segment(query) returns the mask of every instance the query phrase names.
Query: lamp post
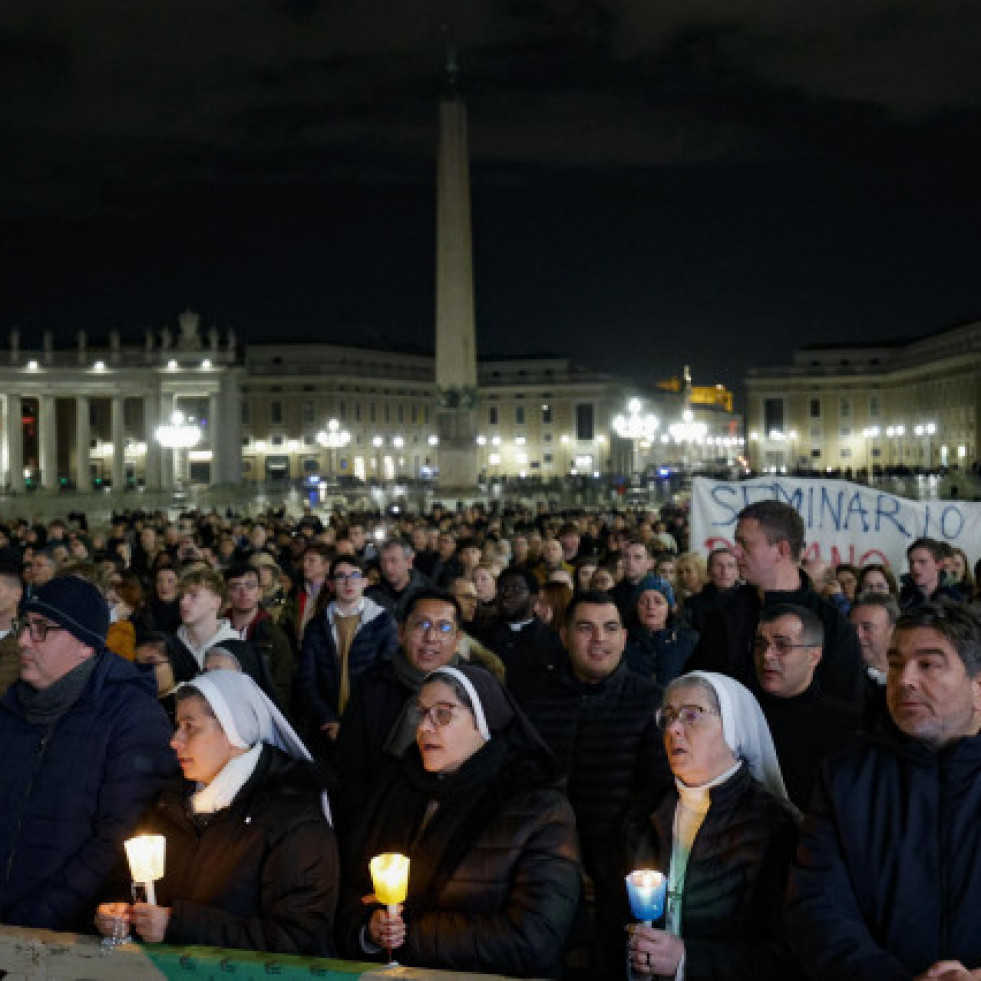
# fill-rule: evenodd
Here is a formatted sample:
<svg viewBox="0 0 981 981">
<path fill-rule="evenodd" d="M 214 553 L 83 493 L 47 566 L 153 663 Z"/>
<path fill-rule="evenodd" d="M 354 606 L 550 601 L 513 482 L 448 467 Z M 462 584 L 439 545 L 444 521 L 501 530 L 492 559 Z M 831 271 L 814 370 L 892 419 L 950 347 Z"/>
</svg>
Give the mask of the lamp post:
<svg viewBox="0 0 981 981">
<path fill-rule="evenodd" d="M 936 424 L 932 422 L 923 424 L 919 424 L 914 427 L 914 434 L 921 438 L 926 437 L 927 454 L 926 459 L 926 470 L 932 469 L 932 437 L 936 434 L 937 430 Z"/>
<path fill-rule="evenodd" d="M 649 444 L 655 439 L 659 424 L 659 419 L 652 413 L 644 413 L 642 400 L 633 397 L 628 403 L 628 411 L 626 415 L 621 413 L 615 416 L 612 422 L 613 429 L 620 438 L 632 440 L 631 472 L 638 470 L 640 444 L 645 443 Z"/>
<path fill-rule="evenodd" d="M 173 455 L 174 480 L 175 490 L 181 490 L 181 450 L 188 450 L 197 445 L 201 438 L 201 432 L 200 427 L 188 421 L 182 412 L 175 409 L 171 416 L 170 423 L 158 427 L 155 432 L 155 438 L 163 447 L 172 451 Z"/>
<path fill-rule="evenodd" d="M 897 458 L 901 464 L 900 443 L 900 439 L 905 435 L 905 427 L 902 425 L 890 426 L 886 428 L 886 436 L 893 439 L 893 466 L 897 465 Z"/>
<path fill-rule="evenodd" d="M 875 441 L 881 434 L 880 427 L 876 426 L 863 428 L 862 434 L 866 441 L 866 468 L 868 475 L 870 484 L 874 483 L 873 476 L 874 471 L 872 461 L 874 459 Z"/>
<path fill-rule="evenodd" d="M 691 444 L 703 444 L 708 430 L 706 423 L 694 421 L 692 409 L 684 409 L 681 421 L 673 423 L 669 426 L 669 434 L 676 444 L 680 444 L 683 448 L 683 466 L 686 476 L 690 478 L 691 468 Z"/>
<path fill-rule="evenodd" d="M 330 450 L 330 474 L 331 478 L 335 477 L 336 455 L 336 449 L 345 447 L 350 443 L 351 433 L 340 428 L 340 422 L 335 418 L 328 420 L 326 432 L 323 430 L 317 433 L 316 438 L 318 444 Z"/>
</svg>

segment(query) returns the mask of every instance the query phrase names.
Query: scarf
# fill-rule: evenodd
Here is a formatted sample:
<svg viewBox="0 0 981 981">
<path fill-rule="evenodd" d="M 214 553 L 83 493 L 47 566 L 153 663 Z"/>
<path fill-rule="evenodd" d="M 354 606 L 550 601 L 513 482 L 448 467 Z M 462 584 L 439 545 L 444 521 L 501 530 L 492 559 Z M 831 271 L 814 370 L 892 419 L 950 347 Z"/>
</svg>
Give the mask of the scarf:
<svg viewBox="0 0 981 981">
<path fill-rule="evenodd" d="M 508 752 L 508 739 L 503 735 L 485 744 L 454 773 L 445 775 L 426 772 L 417 749 L 410 750 L 398 775 L 374 800 L 363 825 L 368 829 L 364 848 L 353 853 L 371 856 L 382 852 L 399 851 L 410 858 L 410 875 L 405 919 L 432 908 L 452 875 L 486 825 L 492 820 L 506 794 L 500 780 Z M 366 863 L 358 874 L 367 873 Z"/>
<path fill-rule="evenodd" d="M 99 654 L 87 658 L 45 689 L 38 690 L 27 684 L 20 684 L 17 689 L 18 700 L 28 722 L 35 725 L 51 725 L 78 701 L 87 685 L 96 665 Z"/>
<path fill-rule="evenodd" d="M 428 673 L 420 670 L 411 664 L 406 657 L 404 650 L 400 647 L 392 657 L 391 664 L 398 680 L 411 694 L 406 700 L 398 717 L 389 732 L 383 745 L 383 750 L 386 754 L 401 758 L 407 749 L 415 743 L 416 725 L 412 711 L 415 705 L 415 696 L 419 691 Z M 447 664 L 456 667 L 460 662 L 459 653 L 455 652 Z"/>
</svg>

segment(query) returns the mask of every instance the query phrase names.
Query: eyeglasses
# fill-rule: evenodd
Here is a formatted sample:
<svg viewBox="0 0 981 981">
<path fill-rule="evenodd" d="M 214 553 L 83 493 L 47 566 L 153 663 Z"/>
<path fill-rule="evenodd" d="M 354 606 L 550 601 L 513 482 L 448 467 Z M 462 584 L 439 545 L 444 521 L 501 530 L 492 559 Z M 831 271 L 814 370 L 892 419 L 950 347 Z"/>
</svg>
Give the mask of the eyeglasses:
<svg viewBox="0 0 981 981">
<path fill-rule="evenodd" d="M 659 709 L 656 714 L 656 724 L 662 732 L 666 731 L 678 720 L 686 731 L 699 725 L 705 716 L 713 715 L 718 716 L 719 712 L 696 705 L 683 705 L 677 709 L 663 708 Z"/>
<path fill-rule="evenodd" d="M 455 632 L 456 628 L 456 624 L 450 621 L 432 621 L 428 619 L 419 620 L 413 621 L 408 625 L 410 630 L 424 634 L 434 630 L 445 639 Z"/>
<path fill-rule="evenodd" d="M 18 618 L 11 621 L 11 633 L 17 638 L 26 629 L 28 630 L 32 641 L 39 643 L 45 642 L 48 634 L 53 631 L 64 631 L 65 627 L 42 620 L 33 620 L 26 618 Z"/>
<path fill-rule="evenodd" d="M 449 724 L 453 719 L 457 711 L 465 707 L 456 703 L 439 702 L 427 708 L 418 704 L 412 708 L 412 720 L 417 727 L 427 720 L 433 728 L 440 728 Z"/>
<path fill-rule="evenodd" d="M 364 578 L 363 574 L 359 571 L 353 571 L 347 574 L 341 573 L 335 573 L 332 578 L 335 583 L 343 583 L 350 582 L 354 583 L 358 582 Z"/>
<path fill-rule="evenodd" d="M 794 643 L 786 637 L 774 637 L 770 638 L 759 636 L 754 639 L 753 644 L 754 649 L 759 652 L 765 651 L 771 646 L 781 655 L 785 655 L 795 648 L 810 648 L 818 645 L 803 643 Z"/>
</svg>

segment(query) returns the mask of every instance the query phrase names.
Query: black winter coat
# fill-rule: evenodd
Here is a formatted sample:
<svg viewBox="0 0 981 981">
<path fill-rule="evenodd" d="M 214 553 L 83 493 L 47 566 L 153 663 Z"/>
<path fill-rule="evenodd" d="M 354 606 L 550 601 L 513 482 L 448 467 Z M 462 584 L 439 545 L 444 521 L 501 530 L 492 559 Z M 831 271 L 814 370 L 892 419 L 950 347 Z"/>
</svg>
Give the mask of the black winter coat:
<svg viewBox="0 0 981 981">
<path fill-rule="evenodd" d="M 751 585 L 741 586 L 710 613 L 698 643 L 686 667 L 688 671 L 697 670 L 716 671 L 735 678 L 754 691 L 758 690 L 753 654 L 753 643 L 762 610 L 780 604 L 794 604 L 810 609 L 821 618 L 824 630 L 823 654 L 814 676 L 825 692 L 850 704 L 860 711 L 864 700 L 864 664 L 855 630 L 836 606 L 815 592 L 806 573 L 800 571 L 801 586 L 798 590 L 766 592 L 762 602 L 758 589 Z"/>
<path fill-rule="evenodd" d="M 661 735 L 654 720 L 661 700 L 661 691 L 653 682 L 631 673 L 624 661 L 604 680 L 593 685 L 575 679 L 567 658 L 550 685 L 525 705 L 526 713 L 557 758 L 568 781 L 568 795 L 576 814 L 586 871 L 595 878 L 604 871 L 605 856 L 616 837 L 628 807 L 635 797 L 658 801 L 674 784 L 666 759 Z"/>
<path fill-rule="evenodd" d="M 630 670 L 642 677 L 653 680 L 663 688 L 685 671 L 685 667 L 698 640 L 697 632 L 680 623 L 657 631 L 650 630 L 640 625 L 631 627 L 624 653 L 624 658 Z"/>
<path fill-rule="evenodd" d="M 965 738 L 937 753 L 886 723 L 883 735 L 870 738 L 865 747 L 823 765 L 810 813 L 805 817 L 788 890 L 788 915 L 792 943 L 814 978 L 838 981 L 907 981 L 941 959 L 961 960 L 970 970 L 981 966 L 981 830 L 981 736 Z"/>
<path fill-rule="evenodd" d="M 505 665 L 508 688 L 519 702 L 524 703 L 527 698 L 534 696 L 546 686 L 565 656 L 565 651 L 556 632 L 536 616 L 519 630 L 512 630 L 507 621 L 499 620 L 481 628 L 477 635 L 478 639 L 493 651 Z"/>
<path fill-rule="evenodd" d="M 506 761 L 498 777 L 473 796 L 443 801 L 428 827 L 416 838 L 420 848 L 427 848 L 426 836 L 445 839 L 444 827 L 456 825 L 454 858 L 439 862 L 434 879 L 438 884 L 417 883 L 410 863 L 409 895 L 405 910 L 406 942 L 394 954 L 405 965 L 457 971 L 495 972 L 513 977 L 550 977 L 557 974 L 562 952 L 574 922 L 581 895 L 581 879 L 574 816 L 566 798 L 550 780 L 530 778 L 523 768 L 517 776 L 513 765 Z M 355 848 L 338 919 L 341 944 L 352 957 L 365 958 L 358 939 L 373 910 L 360 902 L 372 889 L 368 865 L 375 847 Z M 405 812 L 406 780 L 401 769 L 391 784 L 381 790 L 369 808 L 370 815 Z M 463 809 L 468 814 L 458 822 L 448 809 Z M 373 817 L 368 817 L 367 841 L 372 841 Z M 411 756 L 401 767 L 412 765 Z"/>
<path fill-rule="evenodd" d="M 795 823 L 788 808 L 753 779 L 744 765 L 729 780 L 710 790 L 711 804 L 693 844 L 686 871 L 681 910 L 681 931 L 685 946 L 685 981 L 790 981 L 804 976 L 789 947 L 783 909 L 784 888 L 796 840 Z M 622 873 L 647 866 L 669 873 L 677 795 L 673 794 L 652 814 L 633 812 L 625 823 Z"/>
<path fill-rule="evenodd" d="M 195 817 L 188 806 L 189 785 L 183 781 L 165 792 L 147 817 L 148 830 L 167 838 L 166 875 L 156 886 L 158 904 L 173 908 L 164 939 L 169 944 L 195 944 L 331 957 L 333 922 L 338 896 L 339 864 L 336 839 L 322 809 L 321 783 L 312 764 L 292 760 L 275 748 L 265 746 L 253 774 L 229 807 L 208 816 Z"/>
</svg>

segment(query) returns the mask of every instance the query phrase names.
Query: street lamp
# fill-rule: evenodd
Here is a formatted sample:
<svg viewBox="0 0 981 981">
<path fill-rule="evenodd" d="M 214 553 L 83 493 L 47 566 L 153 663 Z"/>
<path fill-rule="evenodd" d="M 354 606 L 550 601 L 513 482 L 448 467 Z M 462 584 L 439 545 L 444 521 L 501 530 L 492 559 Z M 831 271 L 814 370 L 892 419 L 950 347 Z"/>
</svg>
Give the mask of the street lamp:
<svg viewBox="0 0 981 981">
<path fill-rule="evenodd" d="M 872 478 L 874 467 L 871 461 L 874 457 L 875 449 L 875 445 L 874 441 L 882 434 L 879 426 L 873 426 L 862 429 L 862 434 L 866 441 L 866 469 L 868 473 L 870 485 L 873 481 Z"/>
<path fill-rule="evenodd" d="M 330 419 L 327 424 L 327 430 L 318 432 L 316 438 L 318 444 L 330 450 L 330 476 L 335 477 L 335 456 L 337 448 L 342 448 L 350 444 L 351 434 L 346 430 L 341 430 L 338 419 Z"/>
<path fill-rule="evenodd" d="M 178 410 L 173 410 L 169 424 L 159 426 L 155 432 L 155 438 L 164 448 L 169 449 L 173 452 L 173 464 L 175 489 L 179 490 L 181 485 L 181 450 L 188 450 L 197 445 L 201 438 L 201 432 L 200 427 L 187 421 L 183 413 Z"/>
<path fill-rule="evenodd" d="M 923 424 L 919 424 L 914 427 L 914 434 L 921 438 L 926 437 L 927 449 L 927 462 L 926 460 L 927 470 L 932 469 L 932 437 L 936 434 L 937 430 L 936 424 L 932 422 Z M 921 448 L 921 456 L 922 454 L 922 446 Z"/>
<path fill-rule="evenodd" d="M 689 409 L 684 409 L 681 421 L 669 425 L 669 433 L 674 442 L 683 446 L 683 463 L 685 471 L 690 473 L 691 467 L 690 451 L 693 443 L 700 444 L 704 443 L 708 428 L 705 423 L 694 421 L 693 412 Z"/>
<path fill-rule="evenodd" d="M 886 428 L 886 435 L 893 439 L 893 464 L 896 465 L 896 458 L 899 457 L 901 463 L 900 450 L 900 438 L 904 436 L 905 432 L 905 428 L 902 424 L 895 426 L 890 426 Z"/>
<path fill-rule="evenodd" d="M 616 415 L 612 421 L 613 429 L 620 438 L 632 440 L 632 448 L 631 471 L 639 470 L 639 448 L 641 443 L 649 444 L 654 441 L 659 425 L 659 419 L 652 413 L 644 413 L 642 400 L 636 398 L 628 400 L 628 415 L 620 414 Z"/>
</svg>

